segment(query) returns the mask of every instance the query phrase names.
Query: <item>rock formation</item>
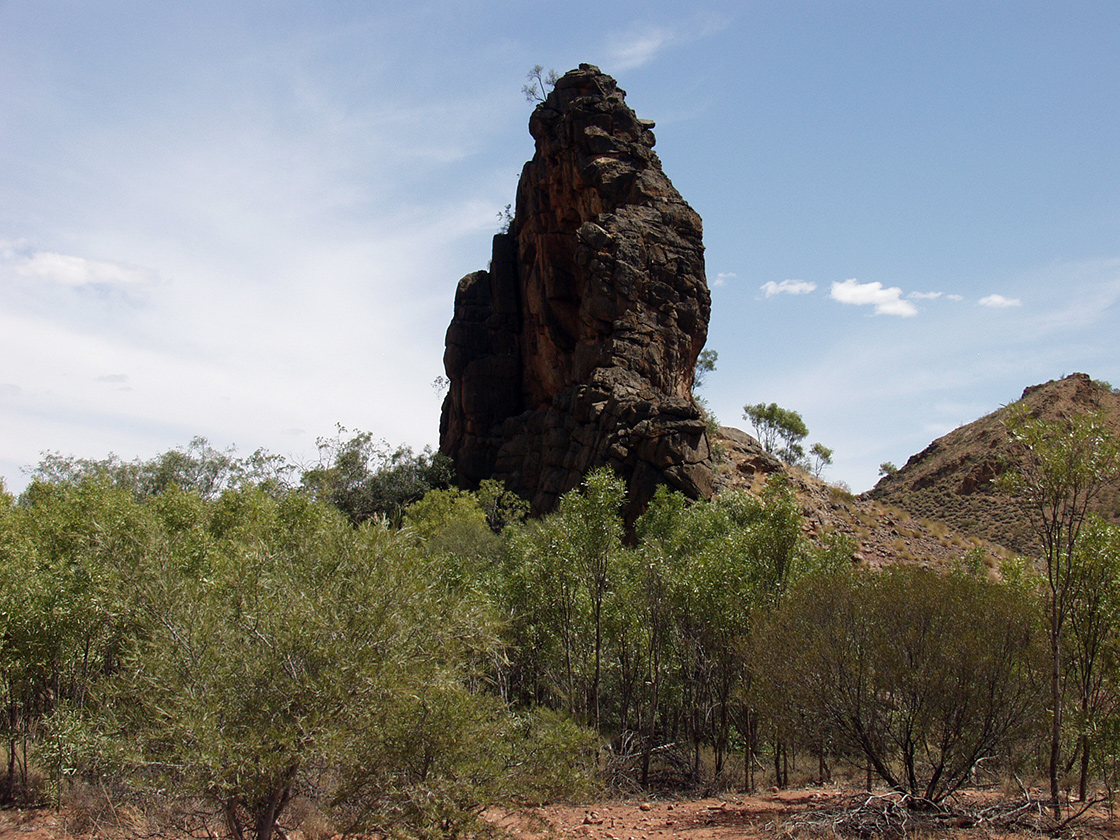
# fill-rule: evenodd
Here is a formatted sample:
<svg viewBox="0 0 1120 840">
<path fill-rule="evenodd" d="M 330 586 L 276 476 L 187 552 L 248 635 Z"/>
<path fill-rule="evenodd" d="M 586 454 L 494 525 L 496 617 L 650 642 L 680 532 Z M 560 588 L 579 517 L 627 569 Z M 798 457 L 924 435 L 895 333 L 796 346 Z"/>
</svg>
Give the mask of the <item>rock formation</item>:
<svg viewBox="0 0 1120 840">
<path fill-rule="evenodd" d="M 440 449 L 453 458 L 460 482 L 467 487 L 493 476 L 530 500 L 534 513 L 547 513 L 588 471 L 606 463 L 628 481 L 632 517 L 661 482 L 694 497 L 711 495 L 713 482 L 704 418 L 691 394 L 695 362 L 706 338 L 711 303 L 704 272 L 701 220 L 664 175 L 654 147 L 653 122 L 636 118 L 613 79 L 588 64 L 563 76 L 529 119 L 537 151 L 523 169 L 509 231 L 495 236 L 490 270 L 471 273 L 459 281 L 444 359 L 450 389 L 442 409 Z"/>
</svg>

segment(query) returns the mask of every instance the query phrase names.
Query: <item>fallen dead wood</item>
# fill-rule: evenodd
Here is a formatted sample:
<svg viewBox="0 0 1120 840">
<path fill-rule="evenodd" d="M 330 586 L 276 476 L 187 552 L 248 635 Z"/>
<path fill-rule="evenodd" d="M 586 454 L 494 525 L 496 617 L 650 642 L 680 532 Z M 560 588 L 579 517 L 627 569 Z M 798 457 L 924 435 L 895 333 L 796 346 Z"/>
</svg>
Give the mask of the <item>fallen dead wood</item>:
<svg viewBox="0 0 1120 840">
<path fill-rule="evenodd" d="M 932 803 L 925 800 L 916 800 L 906 794 L 892 791 L 878 794 L 866 793 L 849 796 L 785 820 L 781 826 L 783 836 L 792 838 L 818 834 L 842 837 L 893 840 L 925 833 L 935 834 L 953 829 L 977 828 L 996 831 L 1026 832 L 1049 836 L 1063 836 L 1077 827 L 1090 809 L 1105 800 L 1094 800 L 1080 805 L 1063 820 L 1056 821 L 1052 818 L 1047 800 L 1026 796 L 1020 799 L 1005 800 L 982 807 L 969 807 L 960 803 Z"/>
</svg>

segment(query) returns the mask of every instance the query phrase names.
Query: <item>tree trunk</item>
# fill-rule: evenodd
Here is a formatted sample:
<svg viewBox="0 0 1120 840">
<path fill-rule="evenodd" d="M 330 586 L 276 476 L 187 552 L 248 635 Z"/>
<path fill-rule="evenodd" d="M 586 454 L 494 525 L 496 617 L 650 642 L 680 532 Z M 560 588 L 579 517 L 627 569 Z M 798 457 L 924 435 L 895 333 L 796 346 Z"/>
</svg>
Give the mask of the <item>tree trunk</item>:
<svg viewBox="0 0 1120 840">
<path fill-rule="evenodd" d="M 601 653 L 602 641 L 601 618 L 601 593 L 595 605 L 594 670 L 592 692 L 592 709 L 594 724 L 593 728 L 598 734 L 600 726 L 600 703 Z"/>
<path fill-rule="evenodd" d="M 775 785 L 779 788 L 785 788 L 788 783 L 788 763 L 785 756 L 786 748 L 781 742 L 777 742 L 775 746 L 774 758 L 775 778 Z"/>
<path fill-rule="evenodd" d="M 823 786 L 828 781 L 830 776 L 826 760 L 824 731 L 822 727 L 818 735 L 818 784 Z"/>
<path fill-rule="evenodd" d="M 755 744 L 754 721 L 753 715 L 748 707 L 745 712 L 746 716 L 744 760 L 744 784 L 748 793 L 754 793 L 755 789 L 754 761 L 755 757 Z"/>
<path fill-rule="evenodd" d="M 1080 802 L 1085 802 L 1087 799 L 1087 782 L 1090 766 L 1090 745 L 1088 735 L 1084 732 L 1081 737 L 1080 776 L 1078 793 Z"/>
<path fill-rule="evenodd" d="M 1060 673 L 1061 663 L 1059 610 L 1057 594 L 1051 591 L 1051 622 L 1050 631 L 1051 653 L 1051 693 L 1052 717 L 1049 770 L 1051 808 L 1055 821 L 1060 820 L 1061 813 L 1060 792 L 1059 787 L 1062 708 L 1061 686 Z"/>
</svg>

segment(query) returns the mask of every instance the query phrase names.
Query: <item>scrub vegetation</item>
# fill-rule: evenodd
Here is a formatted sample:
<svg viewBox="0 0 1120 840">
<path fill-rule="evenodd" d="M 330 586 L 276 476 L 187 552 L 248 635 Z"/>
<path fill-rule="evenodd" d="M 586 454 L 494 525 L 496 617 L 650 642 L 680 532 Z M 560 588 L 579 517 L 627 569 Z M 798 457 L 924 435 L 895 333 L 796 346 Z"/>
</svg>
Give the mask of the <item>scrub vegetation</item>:
<svg viewBox="0 0 1120 840">
<path fill-rule="evenodd" d="M 799 760 L 821 784 L 842 768 L 863 768 L 915 810 L 934 811 L 980 772 L 1005 778 L 1045 773 L 1080 774 L 1082 799 L 1094 785 L 1113 790 L 1120 759 L 1120 530 L 1088 515 L 1066 524 L 1043 563 L 1009 559 L 995 572 L 975 549 L 940 571 L 903 563 L 874 571 L 853 562 L 854 545 L 840 537 L 808 541 L 802 504 L 782 473 L 772 476 L 758 493 L 733 492 L 694 502 L 662 487 L 631 530 L 624 526 L 625 485 L 606 470 L 591 473 L 549 516 L 530 521 L 523 502 L 494 481 L 461 491 L 440 455 L 377 444 L 368 434 L 340 431 L 322 444 L 320 463 L 299 468 L 261 451 L 243 460 L 198 440 L 144 463 L 46 456 L 19 499 L 0 493 L 0 731 L 4 740 L 0 798 L 9 803 L 61 803 L 92 789 L 111 791 L 114 802 L 180 829 L 262 840 L 315 818 L 330 829 L 427 838 L 473 833 L 485 806 L 584 801 L 606 793 L 789 786 Z M 1040 494 L 1066 428 L 1033 426 L 1023 417 L 1012 429 L 1031 459 L 1007 488 L 1038 499 L 1041 528 L 1063 499 Z M 1091 439 L 1080 452 L 1078 494 L 1112 468 L 1112 441 Z"/>
</svg>

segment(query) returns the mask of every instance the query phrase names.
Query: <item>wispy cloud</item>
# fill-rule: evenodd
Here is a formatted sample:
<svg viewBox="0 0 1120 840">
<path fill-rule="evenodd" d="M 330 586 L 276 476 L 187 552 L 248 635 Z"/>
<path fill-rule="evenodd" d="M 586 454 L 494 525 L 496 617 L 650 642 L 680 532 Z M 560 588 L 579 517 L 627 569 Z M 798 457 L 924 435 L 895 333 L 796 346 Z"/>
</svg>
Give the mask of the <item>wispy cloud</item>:
<svg viewBox="0 0 1120 840">
<path fill-rule="evenodd" d="M 661 26 L 649 24 L 632 28 L 621 34 L 613 37 L 608 43 L 609 67 L 612 72 L 626 71 L 646 65 L 667 47 L 693 42 L 725 29 L 729 24 L 728 20 L 720 16 L 699 15 L 693 19 L 676 23 L 672 26 Z"/>
<path fill-rule="evenodd" d="M 764 292 L 766 297 L 782 294 L 799 295 L 812 293 L 818 287 L 815 282 L 791 279 L 787 279 L 780 282 L 768 281 L 759 288 Z"/>
<path fill-rule="evenodd" d="M 854 278 L 839 282 L 833 282 L 831 286 L 830 297 L 841 303 L 857 305 L 873 305 L 875 315 L 892 315 L 907 317 L 916 315 L 918 310 L 912 303 L 902 298 L 902 290 L 897 287 L 884 288 L 881 282 L 860 283 Z"/>
<path fill-rule="evenodd" d="M 932 300 L 940 298 L 943 293 L 941 292 L 912 292 L 907 295 L 907 298 L 915 300 Z"/>
<path fill-rule="evenodd" d="M 610 48 L 612 69 L 623 71 L 634 69 L 649 63 L 665 45 L 675 40 L 673 31 L 660 27 L 651 27 L 636 31 L 632 31 L 615 39 Z"/>
<path fill-rule="evenodd" d="M 1035 315 L 1036 330 L 1040 332 L 1084 331 L 1098 324 L 1115 322 L 1117 308 L 1120 303 L 1120 258 L 1052 264 L 1039 271 L 1031 279 L 1035 290 L 1031 297 L 1039 305 L 1031 305 Z"/>
<path fill-rule="evenodd" d="M 150 282 L 154 276 L 153 272 L 133 266 L 118 263 L 93 260 L 81 257 L 48 252 L 38 252 L 15 265 L 15 272 L 19 275 L 71 287 L 95 285 L 114 286 L 131 286 Z"/>
<path fill-rule="evenodd" d="M 980 305 L 991 308 L 1010 308 L 1022 306 L 1022 300 L 1015 298 L 1008 298 L 998 294 L 992 294 L 978 300 Z"/>
<path fill-rule="evenodd" d="M 712 285 L 715 287 L 722 287 L 726 285 L 728 281 L 737 279 L 737 275 L 735 273 L 727 272 L 718 273 Z"/>
</svg>

